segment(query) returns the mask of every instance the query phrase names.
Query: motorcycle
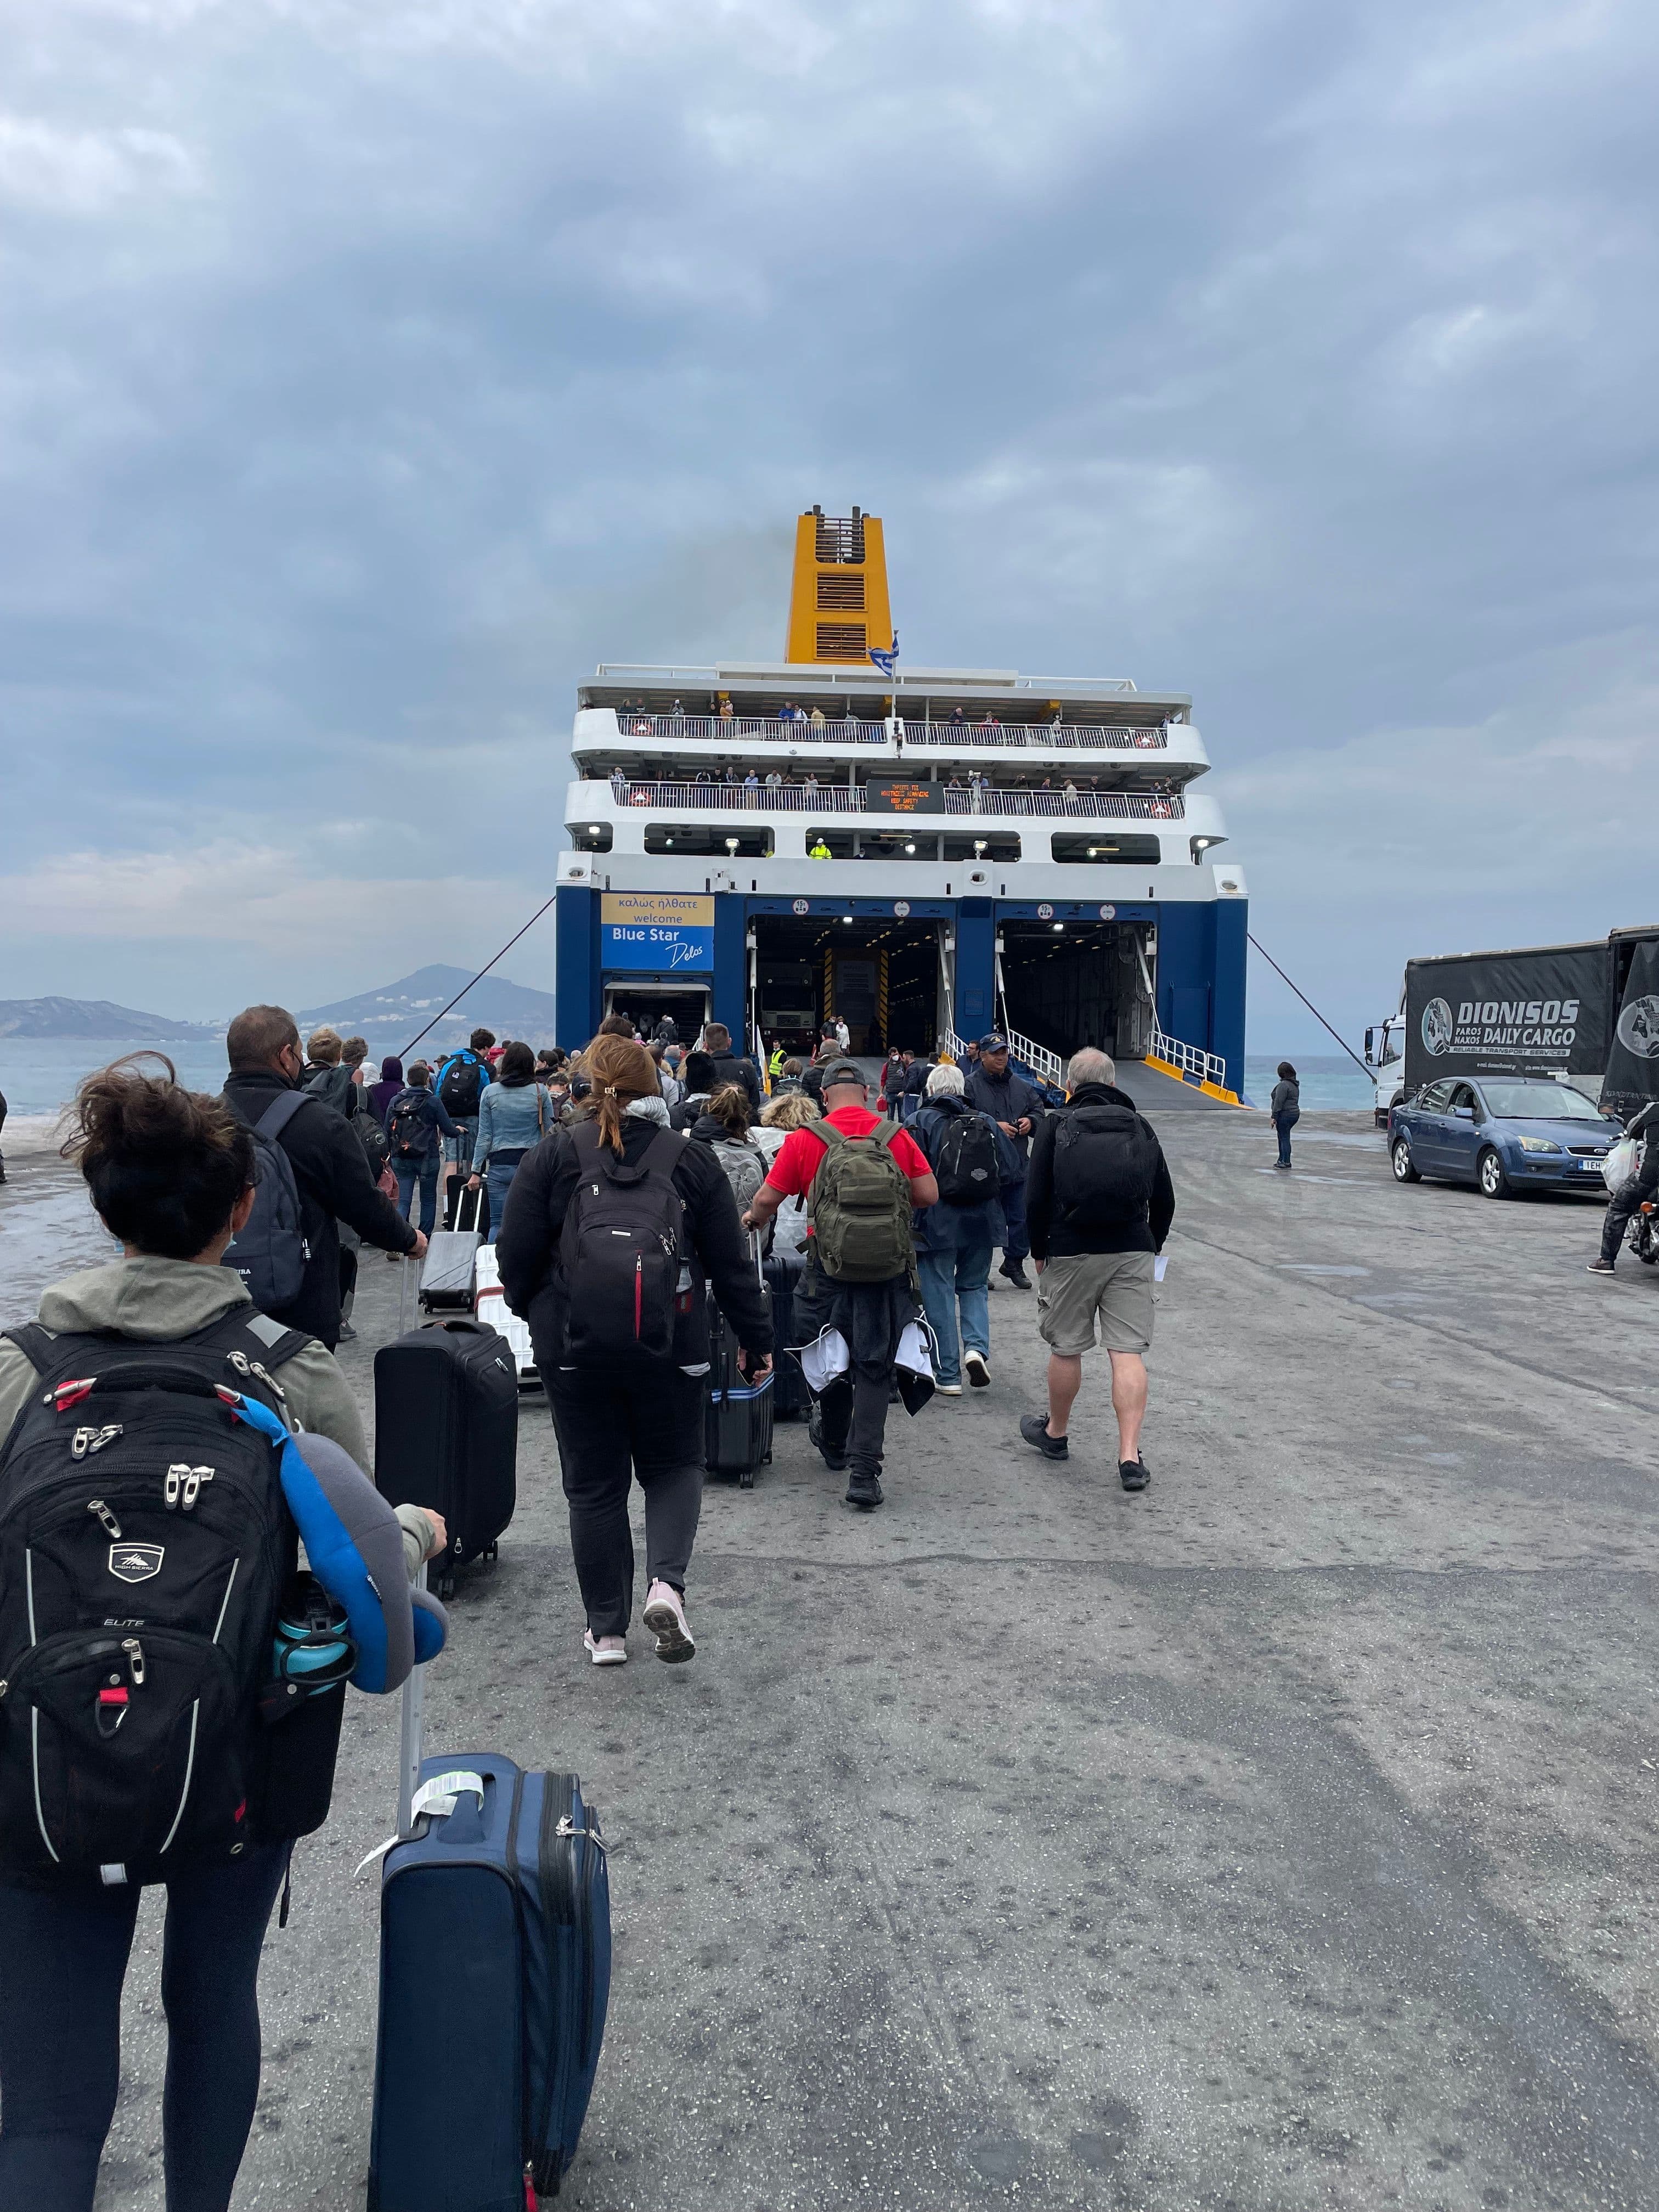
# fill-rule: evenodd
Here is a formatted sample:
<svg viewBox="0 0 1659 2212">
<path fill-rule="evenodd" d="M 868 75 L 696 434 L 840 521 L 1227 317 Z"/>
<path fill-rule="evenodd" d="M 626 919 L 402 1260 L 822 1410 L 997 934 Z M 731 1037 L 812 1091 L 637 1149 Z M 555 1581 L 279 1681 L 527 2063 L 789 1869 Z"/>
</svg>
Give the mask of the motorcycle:
<svg viewBox="0 0 1659 2212">
<path fill-rule="evenodd" d="M 1640 1261 L 1650 1266 L 1659 1264 L 1659 1203 L 1650 1200 L 1643 1201 L 1632 1217 L 1626 1240 L 1628 1248 Z"/>
</svg>

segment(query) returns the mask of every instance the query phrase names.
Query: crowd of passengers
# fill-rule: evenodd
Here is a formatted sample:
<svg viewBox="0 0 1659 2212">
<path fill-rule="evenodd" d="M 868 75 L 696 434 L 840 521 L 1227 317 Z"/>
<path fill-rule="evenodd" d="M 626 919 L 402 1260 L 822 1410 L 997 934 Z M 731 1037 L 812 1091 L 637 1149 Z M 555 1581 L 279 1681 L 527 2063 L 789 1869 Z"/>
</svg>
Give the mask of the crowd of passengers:
<svg viewBox="0 0 1659 2212">
<path fill-rule="evenodd" d="M 796 776 L 773 767 L 763 776 L 754 766 L 740 775 L 735 763 L 728 763 L 718 773 L 703 765 L 694 771 L 672 769 L 664 776 L 651 779 L 636 792 L 629 773 L 618 765 L 606 777 L 598 771 L 583 780 L 608 780 L 618 801 L 638 805 L 653 804 L 650 793 L 658 782 L 721 787 L 747 793 L 793 789 L 814 796 L 824 791 L 848 788 L 841 781 L 826 782 L 810 772 Z M 964 776 L 954 771 L 941 788 L 971 795 L 982 805 L 991 795 L 1009 793 L 1054 793 L 1067 803 L 1122 788 L 1121 779 L 1066 775 L 1058 784 L 1053 777 L 1003 774 L 995 781 L 975 769 Z M 1173 780 L 1163 776 L 1138 787 L 1146 796 L 1168 801 L 1177 794 Z"/>
<path fill-rule="evenodd" d="M 657 723 L 695 717 L 731 723 L 744 720 L 807 725 L 816 729 L 848 728 L 884 722 L 888 719 L 880 713 L 859 713 L 856 702 L 847 701 L 843 713 L 829 717 L 817 702 L 809 708 L 788 699 L 774 711 L 739 716 L 730 697 L 711 697 L 706 706 L 689 708 L 677 696 L 666 708 L 651 706 L 642 698 L 622 701 L 616 710 L 620 720 L 635 716 L 635 734 L 658 735 Z M 909 717 L 927 727 L 1000 729 L 1006 725 L 990 708 L 975 717 L 958 704 L 938 717 Z M 1057 708 L 1046 721 L 1018 720 L 1012 726 L 1060 730 L 1067 726 L 1062 711 Z M 906 716 L 894 717 L 895 733 L 902 737 L 907 726 Z M 1140 734 L 1148 746 L 1158 742 L 1159 732 L 1149 729 Z"/>
</svg>

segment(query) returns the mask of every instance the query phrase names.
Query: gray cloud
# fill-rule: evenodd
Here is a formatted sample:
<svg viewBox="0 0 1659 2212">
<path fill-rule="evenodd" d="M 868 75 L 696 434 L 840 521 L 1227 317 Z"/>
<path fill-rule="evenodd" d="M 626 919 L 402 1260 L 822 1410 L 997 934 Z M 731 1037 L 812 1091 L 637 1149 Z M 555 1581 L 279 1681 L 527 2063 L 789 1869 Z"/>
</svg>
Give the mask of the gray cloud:
<svg viewBox="0 0 1659 2212">
<path fill-rule="evenodd" d="M 558 830 L 573 682 L 596 659 L 780 648 L 792 514 L 857 500 L 886 516 L 901 631 L 916 659 L 1128 674 L 1194 692 L 1266 942 L 1351 1026 L 1387 997 L 1406 952 L 1639 919 L 1650 873 L 1612 795 L 1652 781 L 1655 19 L 1636 5 L 1348 5 L 737 4 L 702 11 L 649 0 L 599 12 L 528 1 L 36 0 L 16 9 L 0 136 L 1 377 L 0 714 L 8 750 L 15 988 L 77 990 L 207 1012 L 257 988 L 314 1000 L 378 977 L 388 958 L 481 957 L 544 894 Z M 156 886 L 187 883 L 199 848 L 199 939 Z M 1261 991 L 1261 1041 L 1307 1042 Z M 295 927 L 295 904 L 349 928 Z"/>
</svg>

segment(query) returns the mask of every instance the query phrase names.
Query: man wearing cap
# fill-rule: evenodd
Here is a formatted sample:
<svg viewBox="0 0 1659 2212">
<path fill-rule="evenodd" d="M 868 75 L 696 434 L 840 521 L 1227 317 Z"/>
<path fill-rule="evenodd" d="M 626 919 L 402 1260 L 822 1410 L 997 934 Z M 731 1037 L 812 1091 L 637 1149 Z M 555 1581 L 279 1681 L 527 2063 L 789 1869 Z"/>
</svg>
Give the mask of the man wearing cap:
<svg viewBox="0 0 1659 2212">
<path fill-rule="evenodd" d="M 806 1267 L 793 1297 L 796 1327 L 811 1336 L 832 1328 L 846 1340 L 850 1363 L 819 1395 L 817 1447 L 831 1471 L 849 1470 L 846 1502 L 866 1511 L 882 1504 L 881 1473 L 885 1424 L 901 1337 L 921 1314 L 913 1249 L 908 1267 L 888 1280 L 869 1281 L 830 1279 L 818 1263 L 809 1226 Z M 866 1077 L 854 1060 L 838 1059 L 823 1070 L 823 1121 L 846 1138 L 864 1139 L 883 1126 L 892 1131 L 887 1146 L 908 1188 L 910 1208 L 931 1207 L 938 1199 L 938 1182 L 915 1139 L 868 1109 Z M 790 1195 L 809 1195 L 830 1147 L 818 1121 L 790 1132 L 744 1219 L 745 1228 L 762 1229 Z M 908 1214 L 902 1223 L 903 1237 L 909 1238 Z"/>
<path fill-rule="evenodd" d="M 1024 1171 L 1029 1160 L 1032 1133 L 1045 1111 L 1044 1096 L 1036 1086 L 1011 1070 L 1007 1037 L 992 1031 L 978 1040 L 978 1064 L 971 1072 L 964 1071 L 967 1103 L 994 1121 L 1019 1158 L 1020 1176 L 1004 1183 L 1000 1194 L 1006 1224 L 1003 1261 L 998 1272 L 1016 1288 L 1030 1291 L 1033 1286 L 1022 1265 L 1030 1249 L 1026 1222 Z"/>
</svg>

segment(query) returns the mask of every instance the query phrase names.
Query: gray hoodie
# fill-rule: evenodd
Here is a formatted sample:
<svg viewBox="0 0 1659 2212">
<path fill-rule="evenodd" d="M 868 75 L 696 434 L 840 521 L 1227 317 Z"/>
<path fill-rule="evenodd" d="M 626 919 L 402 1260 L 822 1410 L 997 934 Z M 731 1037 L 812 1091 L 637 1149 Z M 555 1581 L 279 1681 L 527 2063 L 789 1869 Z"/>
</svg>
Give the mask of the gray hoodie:
<svg viewBox="0 0 1659 2212">
<path fill-rule="evenodd" d="M 70 1277 L 43 1292 L 37 1317 L 44 1327 L 62 1333 L 110 1330 L 133 1342 L 164 1343 L 193 1334 L 252 1300 L 240 1278 L 228 1267 L 147 1255 L 122 1258 Z M 367 1474 L 368 1453 L 363 1424 L 354 1397 L 333 1356 L 314 1339 L 301 1347 L 279 1370 L 289 1419 L 296 1430 L 331 1437 Z M 37 1371 L 15 1344 L 0 1339 L 0 1443 L 3 1443 L 33 1386 Z M 434 1532 L 427 1516 L 416 1506 L 398 1508 L 410 1573 L 425 1556 Z"/>
</svg>

